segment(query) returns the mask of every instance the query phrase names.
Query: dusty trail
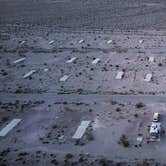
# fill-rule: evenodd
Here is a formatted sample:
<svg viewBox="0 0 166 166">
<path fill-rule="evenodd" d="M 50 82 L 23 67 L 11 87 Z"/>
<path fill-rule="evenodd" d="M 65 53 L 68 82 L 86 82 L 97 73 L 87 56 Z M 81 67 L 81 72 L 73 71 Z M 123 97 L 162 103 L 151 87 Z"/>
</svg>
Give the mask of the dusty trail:
<svg viewBox="0 0 166 166">
<path fill-rule="evenodd" d="M 131 102 L 143 101 L 147 103 L 150 102 L 154 102 L 165 103 L 166 101 L 166 95 L 112 95 L 94 94 L 83 95 L 79 94 L 60 94 L 52 93 L 48 93 L 30 94 L 32 93 L 26 94 L 22 94 L 4 93 L 0 93 L 0 100 L 5 102 L 6 101 L 13 101 L 17 100 L 22 101 L 31 100 L 35 101 L 38 100 L 52 102 L 52 101 L 59 102 L 65 102 L 63 101 L 72 102 L 86 102 L 84 103 L 93 102 L 98 102 L 115 100 L 120 101 L 120 100 L 125 101 L 133 101 Z"/>
</svg>

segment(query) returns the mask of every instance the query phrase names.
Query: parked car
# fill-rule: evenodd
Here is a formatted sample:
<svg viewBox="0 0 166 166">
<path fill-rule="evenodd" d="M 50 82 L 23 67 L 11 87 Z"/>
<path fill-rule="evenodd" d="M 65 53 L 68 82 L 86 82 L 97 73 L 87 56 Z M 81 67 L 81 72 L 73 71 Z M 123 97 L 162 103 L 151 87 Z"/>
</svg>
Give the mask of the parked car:
<svg viewBox="0 0 166 166">
<path fill-rule="evenodd" d="M 158 122 L 159 120 L 159 112 L 158 114 L 157 112 L 153 114 L 153 122 Z"/>
</svg>

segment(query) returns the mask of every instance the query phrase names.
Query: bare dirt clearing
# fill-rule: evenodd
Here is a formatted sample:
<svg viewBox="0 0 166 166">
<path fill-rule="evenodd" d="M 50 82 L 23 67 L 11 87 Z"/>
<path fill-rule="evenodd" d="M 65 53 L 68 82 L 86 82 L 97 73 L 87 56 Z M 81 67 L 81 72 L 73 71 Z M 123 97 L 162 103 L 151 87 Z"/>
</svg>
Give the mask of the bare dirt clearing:
<svg viewBox="0 0 166 166">
<path fill-rule="evenodd" d="M 40 165 L 40 163 L 66 165 L 73 163 L 83 165 L 87 164 L 96 165 L 100 165 L 104 163 L 111 164 L 121 163 L 124 165 L 128 163 L 132 165 L 139 163 L 149 163 L 153 164 L 159 161 L 165 164 L 165 145 L 165 103 L 165 78 L 166 80 L 165 69 L 166 57 L 164 56 L 165 52 L 165 33 L 153 31 L 149 32 L 143 31 L 136 32 L 88 33 L 84 32 L 70 33 L 60 33 L 56 32 L 47 34 L 42 31 L 33 32 L 1 33 L 1 50 L 0 54 L 1 76 L 0 94 L 1 100 L 1 130 L 11 120 L 15 118 L 21 118 L 22 120 L 19 125 L 4 137 L 1 140 L 0 144 L 2 151 L 1 163 L 12 164 Z M 160 112 L 162 115 L 162 136 L 160 142 L 154 143 L 148 143 L 148 132 L 153 112 Z M 79 141 L 72 138 L 74 134 L 81 122 L 87 120 L 91 122 L 84 135 Z M 152 77 L 148 83 L 145 79 L 147 73 L 152 73 Z M 117 74 L 120 70 L 124 72 L 120 79 L 116 79 Z"/>
<path fill-rule="evenodd" d="M 0 0 L 0 114 L 0 131 L 6 127 L 14 119 L 21 119 L 19 124 L 3 137 L 0 137 L 0 165 L 4 166 L 23 165 L 53 165 L 79 166 L 135 165 L 164 165 L 166 161 L 165 157 L 166 149 L 165 144 L 166 92 L 166 49 L 166 20 L 166 2 L 162 0 L 118 0 L 114 1 L 104 0 L 27 0 Z M 160 112 L 161 116 L 162 130 L 160 142 L 149 143 L 149 129 L 154 112 Z M 73 139 L 77 130 L 81 139 Z M 80 125 L 84 122 L 88 122 L 88 126 Z"/>
</svg>

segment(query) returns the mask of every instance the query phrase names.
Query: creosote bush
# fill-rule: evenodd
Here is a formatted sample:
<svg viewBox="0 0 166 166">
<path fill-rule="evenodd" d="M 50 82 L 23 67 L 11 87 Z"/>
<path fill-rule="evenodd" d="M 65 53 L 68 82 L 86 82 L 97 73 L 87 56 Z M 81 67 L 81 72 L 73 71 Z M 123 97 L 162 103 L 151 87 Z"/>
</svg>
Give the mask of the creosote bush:
<svg viewBox="0 0 166 166">
<path fill-rule="evenodd" d="M 91 141 L 95 139 L 94 138 L 93 134 L 89 131 L 88 130 L 85 134 L 85 135 L 87 139 L 87 140 Z"/>
<path fill-rule="evenodd" d="M 129 142 L 124 134 L 123 133 L 119 139 L 118 144 L 120 144 L 124 146 L 124 147 L 128 147 L 129 146 Z"/>
<path fill-rule="evenodd" d="M 65 159 L 69 159 L 73 158 L 73 155 L 71 153 L 67 153 L 65 157 Z"/>
<path fill-rule="evenodd" d="M 120 112 L 121 110 L 121 108 L 117 107 L 116 110 L 116 112 Z"/>
<path fill-rule="evenodd" d="M 144 103 L 140 102 L 136 103 L 135 107 L 137 108 L 141 108 L 145 106 Z"/>
</svg>

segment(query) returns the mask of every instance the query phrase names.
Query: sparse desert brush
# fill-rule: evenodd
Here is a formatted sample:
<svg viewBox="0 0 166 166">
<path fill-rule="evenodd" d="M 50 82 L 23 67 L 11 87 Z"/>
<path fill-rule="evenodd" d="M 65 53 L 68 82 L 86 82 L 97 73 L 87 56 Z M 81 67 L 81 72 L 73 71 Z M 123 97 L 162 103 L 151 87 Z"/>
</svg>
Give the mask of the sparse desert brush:
<svg viewBox="0 0 166 166">
<path fill-rule="evenodd" d="M 124 134 L 122 134 L 119 139 L 118 144 L 125 146 L 123 147 L 128 147 L 130 145 L 129 142 Z"/>
<path fill-rule="evenodd" d="M 137 118 L 138 116 L 137 112 L 135 115 L 134 113 L 134 117 Z"/>
<path fill-rule="evenodd" d="M 83 89 L 79 88 L 78 90 L 77 88 L 77 93 L 82 93 L 83 91 Z"/>
<path fill-rule="evenodd" d="M 135 107 L 137 108 L 141 108 L 145 106 L 145 104 L 141 102 L 137 102 L 139 103 L 136 103 Z"/>
<path fill-rule="evenodd" d="M 102 166 L 108 166 L 109 164 L 108 160 L 105 158 L 103 158 L 99 160 L 99 164 Z"/>
<path fill-rule="evenodd" d="M 69 153 L 68 152 L 65 156 L 66 159 L 70 159 L 73 158 L 73 154 Z"/>
<path fill-rule="evenodd" d="M 5 116 L 6 117 L 2 117 L 0 120 L 0 122 L 5 122 L 9 120 L 9 117 Z"/>
<path fill-rule="evenodd" d="M 85 135 L 87 139 L 87 140 L 91 141 L 94 140 L 94 136 L 93 136 L 92 132 L 88 131 L 85 133 Z"/>
<path fill-rule="evenodd" d="M 117 107 L 116 110 L 116 112 L 120 112 L 121 110 L 121 108 Z"/>
</svg>

